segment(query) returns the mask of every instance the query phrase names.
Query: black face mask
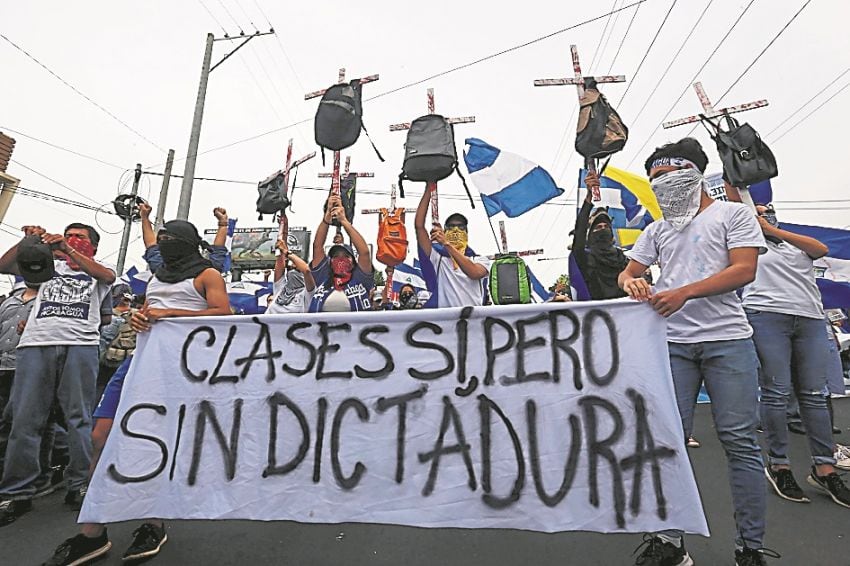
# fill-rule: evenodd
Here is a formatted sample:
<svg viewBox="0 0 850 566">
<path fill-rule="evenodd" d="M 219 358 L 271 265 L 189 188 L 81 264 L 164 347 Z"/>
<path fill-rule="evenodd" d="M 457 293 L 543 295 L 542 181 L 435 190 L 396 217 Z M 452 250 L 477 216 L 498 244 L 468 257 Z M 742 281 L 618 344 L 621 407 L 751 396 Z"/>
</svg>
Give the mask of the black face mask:
<svg viewBox="0 0 850 566">
<path fill-rule="evenodd" d="M 417 298 L 415 293 L 408 291 L 399 294 L 399 307 L 402 309 L 412 309 L 416 307 L 417 302 Z"/>
<path fill-rule="evenodd" d="M 603 247 L 608 247 L 613 245 L 613 233 L 611 229 L 605 228 L 592 232 L 588 237 L 588 244 L 590 248 Z"/>
<path fill-rule="evenodd" d="M 185 258 L 198 254 L 198 247 L 188 242 L 177 239 L 172 239 L 168 240 L 163 240 L 159 242 L 159 251 L 165 264 L 174 264 Z"/>
</svg>

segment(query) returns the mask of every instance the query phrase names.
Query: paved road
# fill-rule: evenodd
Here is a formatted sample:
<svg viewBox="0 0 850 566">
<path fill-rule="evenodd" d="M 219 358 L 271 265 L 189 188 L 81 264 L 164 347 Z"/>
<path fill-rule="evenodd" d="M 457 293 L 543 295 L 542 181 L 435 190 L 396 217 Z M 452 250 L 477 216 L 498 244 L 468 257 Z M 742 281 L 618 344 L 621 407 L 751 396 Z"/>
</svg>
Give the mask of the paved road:
<svg viewBox="0 0 850 566">
<path fill-rule="evenodd" d="M 170 540 L 155 561 L 157 565 L 213 564 L 246 566 L 256 564 L 313 565 L 494 566 L 633 565 L 632 552 L 640 542 L 640 535 L 603 535 L 587 533 L 546 534 L 509 530 L 430 529 L 366 524 L 313 525 L 288 522 L 208 521 L 168 522 Z M 791 455 L 796 476 L 813 501 L 809 505 L 787 502 L 770 493 L 767 545 L 784 555 L 776 566 L 850 566 L 850 510 L 839 507 L 807 486 L 804 481 L 809 459 L 804 438 L 793 435 Z M 686 545 L 698 565 L 733 564 L 733 531 L 732 510 L 725 470 L 725 458 L 712 430 L 709 405 L 697 408 L 696 434 L 704 446 L 690 452 L 713 537 L 688 537 Z M 0 529 L 0 565 L 39 565 L 63 539 L 74 534 L 76 514 L 63 508 L 61 494 L 38 500 L 37 509 L 10 526 Z M 114 548 L 101 564 L 118 564 L 136 523 L 125 523 L 109 527 Z M 845 432 L 836 439 L 850 444 L 850 398 L 835 401 L 836 422 Z"/>
</svg>

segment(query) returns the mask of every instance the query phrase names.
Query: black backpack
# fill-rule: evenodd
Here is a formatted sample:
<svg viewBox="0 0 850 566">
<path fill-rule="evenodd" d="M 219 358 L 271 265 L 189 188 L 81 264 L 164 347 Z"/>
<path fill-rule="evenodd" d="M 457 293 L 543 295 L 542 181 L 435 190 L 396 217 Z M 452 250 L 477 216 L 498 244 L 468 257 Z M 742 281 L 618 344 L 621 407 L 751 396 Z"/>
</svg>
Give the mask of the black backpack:
<svg viewBox="0 0 850 566">
<path fill-rule="evenodd" d="M 580 101 L 580 109 L 575 142 L 575 150 L 586 158 L 604 158 L 623 149 L 628 139 L 628 129 L 622 121 L 615 109 L 609 105 L 606 99 L 595 87 L 595 82 L 588 82 L 584 95 Z"/>
<path fill-rule="evenodd" d="M 724 177 L 732 186 L 744 188 L 748 186 L 778 176 L 778 168 L 776 160 L 772 152 L 760 137 L 757 131 L 746 122 L 742 125 L 726 113 L 716 124 L 701 114 L 704 125 L 707 121 L 713 128 L 706 127 L 715 143 L 723 165 Z M 721 128 L 725 118 L 726 129 Z"/>
<path fill-rule="evenodd" d="M 324 161 L 324 149 L 329 149 L 333 151 L 340 151 L 351 146 L 358 140 L 361 129 L 368 134 L 362 120 L 363 113 L 362 102 L 362 86 L 357 79 L 347 83 L 334 84 L 325 91 L 318 106 L 314 121 L 315 142 L 322 148 Z M 384 160 L 370 138 L 373 147 L 380 160 Z"/>
<path fill-rule="evenodd" d="M 265 180 L 258 183 L 258 196 L 256 204 L 256 208 L 259 215 L 259 220 L 263 219 L 262 214 L 276 214 L 284 211 L 290 204 L 290 200 L 288 194 L 288 187 L 284 185 L 285 176 L 283 171 L 278 171 Z"/>
<path fill-rule="evenodd" d="M 401 197 L 404 198 L 403 180 L 435 182 L 445 179 L 455 171 L 461 179 L 473 209 L 475 206 L 466 182 L 459 169 L 454 137 L 453 125 L 443 116 L 435 114 L 428 114 L 415 119 L 411 124 L 407 134 L 402 171 L 399 177 L 399 189 Z"/>
</svg>

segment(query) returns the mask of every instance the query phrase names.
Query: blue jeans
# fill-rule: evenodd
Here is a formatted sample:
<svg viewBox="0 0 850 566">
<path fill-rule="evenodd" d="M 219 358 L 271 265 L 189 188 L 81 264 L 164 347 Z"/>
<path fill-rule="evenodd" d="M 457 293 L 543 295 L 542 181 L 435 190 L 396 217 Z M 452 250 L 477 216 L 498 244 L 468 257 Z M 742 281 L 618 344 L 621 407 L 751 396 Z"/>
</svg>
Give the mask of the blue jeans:
<svg viewBox="0 0 850 566">
<path fill-rule="evenodd" d="M 824 320 L 749 309 L 745 312 L 754 331 L 753 338 L 761 364 L 759 375 L 761 390 L 761 412 L 767 447 L 769 463 L 773 465 L 790 465 L 787 454 L 789 441 L 786 423 L 786 410 L 793 385 L 814 464 L 835 464 L 831 423 L 826 401 L 827 391 L 827 375 L 831 356 L 827 340 Z"/>
<path fill-rule="evenodd" d="M 710 397 L 712 414 L 718 438 L 725 451 L 737 527 L 736 545 L 758 549 L 762 547 L 765 529 L 766 497 L 762 457 L 756 435 L 758 420 L 758 362 L 753 342 L 748 339 L 686 344 L 668 342 L 673 380 L 685 438 L 691 435 L 695 408 L 700 387 L 703 382 Z"/>
<path fill-rule="evenodd" d="M 17 370 L 11 393 L 12 424 L 5 456 L 5 465 L 0 483 L 0 493 L 13 499 L 28 499 L 33 496 L 41 469 L 39 458 L 42 434 L 47 424 L 54 398 L 58 400 L 67 425 L 69 452 L 69 463 L 65 473 L 69 490 L 77 490 L 86 485 L 92 452 L 91 433 L 92 420 L 91 416 L 98 366 L 98 350 L 96 345 L 88 346 L 33 346 L 20 348 L 17 353 Z"/>
</svg>

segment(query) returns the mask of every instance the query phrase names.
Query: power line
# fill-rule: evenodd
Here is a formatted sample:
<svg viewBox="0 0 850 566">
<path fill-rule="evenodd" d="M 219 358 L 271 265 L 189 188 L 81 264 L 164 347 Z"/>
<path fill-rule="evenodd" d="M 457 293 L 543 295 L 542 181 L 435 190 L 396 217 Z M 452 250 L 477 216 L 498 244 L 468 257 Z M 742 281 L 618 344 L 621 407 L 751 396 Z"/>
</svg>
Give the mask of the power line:
<svg viewBox="0 0 850 566">
<path fill-rule="evenodd" d="M 227 31 L 215 15 L 213 14 L 202 0 L 197 0 L 198 2 L 216 24 L 218 25 L 225 37 L 230 37 Z"/>
<path fill-rule="evenodd" d="M 72 85 L 36 58 L 0 32 L 0 37 L 41 67 L 54 77 L 91 104 L 109 116 L 137 136 L 156 148 L 163 152 L 167 151 L 149 139 L 101 105 L 99 104 Z"/>
<path fill-rule="evenodd" d="M 778 125 L 765 135 L 765 137 L 769 137 L 782 126 L 801 111 L 809 104 L 850 71 L 850 67 L 848 67 L 823 88 L 810 98 L 781 122 Z"/>
<path fill-rule="evenodd" d="M 91 198 L 85 194 L 70 187 L 38 171 L 16 160 L 12 159 L 10 161 L 54 183 L 76 194 L 85 198 L 94 203 L 98 204 L 98 201 Z"/>
<path fill-rule="evenodd" d="M 12 192 L 33 198 L 37 198 L 62 204 L 76 207 L 92 211 L 101 211 L 110 214 L 115 214 L 114 212 L 102 210 L 104 206 L 93 206 L 88 204 L 58 196 L 48 193 L 25 187 L 17 186 L 19 187 L 6 187 L 5 190 L 11 190 Z"/>
<path fill-rule="evenodd" d="M 669 116 L 684 96 L 687 91 L 691 88 L 691 85 L 705 68 L 726 41 L 756 0 L 750 0 L 746 7 L 737 17 L 731 26 L 720 40 L 708 57 L 694 74 L 680 94 L 665 114 L 659 123 L 637 151 L 626 167 L 628 169 L 637 157 L 643 150 L 664 122 Z"/>
<path fill-rule="evenodd" d="M 81 157 L 121 170 L 125 170 L 125 168 L 90 155 L 85 154 L 41 139 L 36 137 L 13 129 L 6 126 L 0 126 L 0 129 L 14 133 L 16 135 L 21 136 L 65 152 Z"/>
<path fill-rule="evenodd" d="M 632 124 L 636 123 L 639 118 L 647 106 L 676 61 L 690 39 L 701 22 L 714 0 L 709 0 L 702 12 L 689 32 L 666 68 L 636 115 L 632 119 Z"/>
<path fill-rule="evenodd" d="M 610 14 L 606 20 L 603 30 L 596 47 L 590 64 L 587 69 L 589 75 L 592 74 L 592 71 L 599 55 L 601 59 L 600 49 L 604 40 L 613 16 L 613 10 L 616 9 L 619 0 L 614 0 L 609 10 Z M 618 11 L 617 15 L 619 15 Z"/>
<path fill-rule="evenodd" d="M 796 19 L 805 8 L 810 4 L 811 0 L 807 0 L 803 5 L 767 44 L 748 66 L 741 73 L 718 99 L 714 104 L 719 104 L 723 99 L 743 78 L 753 67 L 767 51 Z M 699 122 L 691 128 L 688 134 L 689 137 L 698 126 Z"/>
<path fill-rule="evenodd" d="M 674 8 L 678 1 L 679 0 L 673 0 L 672 4 L 665 15 L 654 36 L 643 56 L 638 66 L 630 78 L 625 91 L 617 104 L 618 108 L 620 106 L 628 93 L 631 87 L 636 81 L 638 75 L 652 48 L 654 45 Z"/>
<path fill-rule="evenodd" d="M 627 38 L 641 6 L 639 3 L 636 8 L 628 25 L 625 33 L 620 43 L 613 59 L 606 74 L 610 75 L 615 63 L 618 58 L 626 39 Z"/>
<path fill-rule="evenodd" d="M 369 101 L 384 97 L 443 76 L 465 69 L 500 56 L 540 42 L 550 38 L 594 22 L 608 16 L 609 12 L 594 17 L 566 27 L 503 50 L 429 76 L 375 95 L 365 100 Z M 198 152 L 195 157 L 218 151 L 267 136 L 311 121 L 313 117 L 308 117 L 268 131 L 260 133 L 213 148 Z M 647 1 L 648 0 L 638 0 L 630 4 L 622 7 L 615 11 L 623 11 Z M 183 161 L 189 156 L 183 156 L 174 161 Z M 162 163 L 146 168 L 158 167 Z"/>
<path fill-rule="evenodd" d="M 842 92 L 849 87 L 850 87 L 850 83 L 847 83 L 840 89 L 797 122 L 787 130 L 779 136 L 777 138 L 773 139 L 771 143 L 776 143 L 786 135 L 809 118 L 813 114 L 818 111 Z"/>
<path fill-rule="evenodd" d="M 236 19 L 235 19 L 230 11 L 226 6 L 222 0 L 217 0 L 220 6 L 221 5 L 225 12 L 239 30 L 241 35 L 245 35 L 244 31 Z"/>
<path fill-rule="evenodd" d="M 610 31 L 605 39 L 604 43 L 602 44 L 598 62 L 600 66 L 601 66 L 604 55 L 607 50 L 608 45 L 613 35 L 622 12 L 617 12 L 613 19 L 613 22 L 610 27 Z"/>
</svg>

